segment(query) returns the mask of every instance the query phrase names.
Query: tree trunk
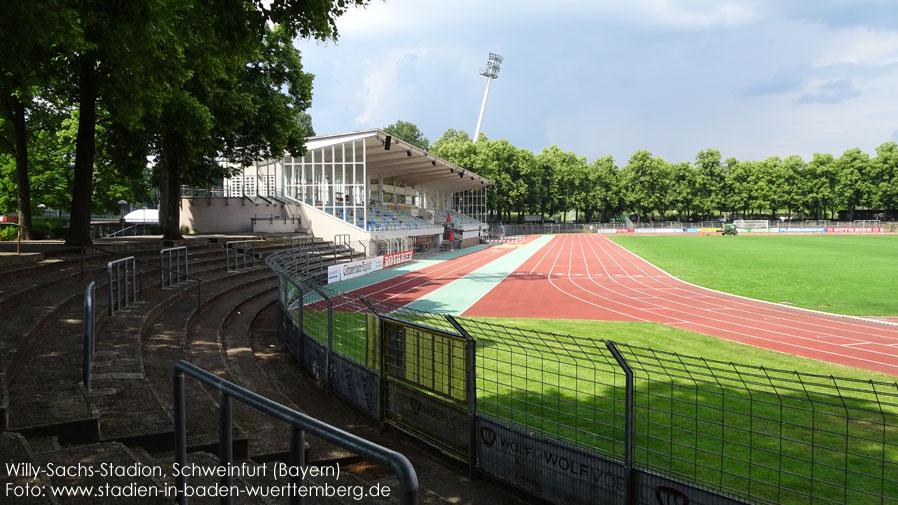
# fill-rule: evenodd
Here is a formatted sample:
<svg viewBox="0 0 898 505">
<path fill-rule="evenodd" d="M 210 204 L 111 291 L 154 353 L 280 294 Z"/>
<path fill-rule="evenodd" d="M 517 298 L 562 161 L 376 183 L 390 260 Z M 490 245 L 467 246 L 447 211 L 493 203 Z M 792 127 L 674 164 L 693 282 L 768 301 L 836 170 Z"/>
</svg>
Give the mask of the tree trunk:
<svg viewBox="0 0 898 505">
<path fill-rule="evenodd" d="M 96 61 L 95 56 L 91 51 L 81 57 L 79 63 L 79 79 L 80 109 L 74 168 L 73 194 L 69 232 L 66 244 L 73 245 L 91 245 L 90 224 L 92 205 L 92 178 L 94 166 L 97 88 Z"/>
<path fill-rule="evenodd" d="M 31 240 L 32 220 L 30 194 L 30 184 L 28 170 L 28 161 L 27 138 L 25 114 L 25 106 L 19 99 L 14 97 L 13 114 L 13 123 L 15 134 L 15 156 L 17 180 L 17 203 L 21 237 L 25 240 Z"/>
<path fill-rule="evenodd" d="M 159 223 L 163 230 L 163 238 L 167 240 L 182 240 L 183 238 L 180 232 L 180 160 L 177 153 L 177 148 L 172 145 L 172 140 L 168 135 L 164 135 L 162 140 L 161 159 L 160 188 Z"/>
</svg>

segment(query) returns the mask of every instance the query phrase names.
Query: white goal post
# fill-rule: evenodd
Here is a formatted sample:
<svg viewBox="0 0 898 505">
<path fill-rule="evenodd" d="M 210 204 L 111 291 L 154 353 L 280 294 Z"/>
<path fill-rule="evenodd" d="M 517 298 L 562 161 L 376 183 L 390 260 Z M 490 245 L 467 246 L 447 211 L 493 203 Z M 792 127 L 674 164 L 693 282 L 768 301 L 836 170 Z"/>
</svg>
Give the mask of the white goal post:
<svg viewBox="0 0 898 505">
<path fill-rule="evenodd" d="M 734 224 L 739 231 L 769 231 L 769 221 L 765 220 L 748 220 L 738 219 L 734 220 Z"/>
</svg>

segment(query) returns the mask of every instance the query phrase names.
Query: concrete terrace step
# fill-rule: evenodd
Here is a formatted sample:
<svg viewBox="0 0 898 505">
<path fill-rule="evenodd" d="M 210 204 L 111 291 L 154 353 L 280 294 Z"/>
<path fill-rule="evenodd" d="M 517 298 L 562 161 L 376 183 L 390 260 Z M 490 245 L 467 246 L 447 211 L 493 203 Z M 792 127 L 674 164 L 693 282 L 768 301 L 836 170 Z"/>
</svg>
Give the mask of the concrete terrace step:
<svg viewBox="0 0 898 505">
<path fill-rule="evenodd" d="M 81 256 L 49 259 L 35 265 L 8 273 L 10 279 L 0 287 L 0 301 L 7 303 L 14 299 L 27 298 L 31 293 L 53 285 L 63 279 L 76 279 L 81 280 L 82 269 Z M 159 261 L 159 248 L 125 252 L 118 254 L 109 254 L 89 255 L 84 257 L 84 268 L 85 284 L 88 278 L 105 277 L 106 265 L 109 261 L 132 255 L 138 260 L 150 264 L 143 266 L 158 265 Z M 222 247 L 215 245 L 203 245 L 187 250 L 192 261 L 211 255 L 220 255 L 223 259 L 224 251 Z"/>
<path fill-rule="evenodd" d="M 12 432 L 0 432 L 0 482 L 0 488 L 10 503 L 33 505 L 56 504 L 60 503 L 53 497 L 47 496 L 6 496 L 6 486 L 11 485 L 23 489 L 27 487 L 50 484 L 50 480 L 42 475 L 35 478 L 20 475 L 16 476 L 7 473 L 7 464 L 25 464 L 34 463 L 34 453 L 25 437 L 18 433 Z"/>
<path fill-rule="evenodd" d="M 55 306 L 46 305 L 32 310 L 15 311 L 9 319 L 15 321 L 39 313 L 39 319 L 25 331 L 7 331 L 3 340 L 6 345 L 18 345 L 14 350 L 8 349 L 2 363 L 6 373 L 9 403 L 8 408 L 9 428 L 21 431 L 30 435 L 41 434 L 56 435 L 67 441 L 96 441 L 99 437 L 96 411 L 89 401 L 81 384 L 82 328 L 83 303 L 81 295 L 57 295 L 55 300 L 52 292 L 46 292 L 46 303 L 54 303 Z"/>
<path fill-rule="evenodd" d="M 512 504 L 531 503 L 480 481 L 473 482 L 459 472 L 458 468 L 447 467 L 443 462 L 432 457 L 434 451 L 418 444 L 410 445 L 404 437 L 393 434 L 390 430 L 381 433 L 372 421 L 334 395 L 329 396 L 321 385 L 298 365 L 286 350 L 277 330 L 277 304 L 272 304 L 264 309 L 254 320 L 251 332 L 251 339 L 256 359 L 260 366 L 278 387 L 304 412 L 318 419 L 404 454 L 412 463 L 417 473 L 420 487 L 420 503 L 432 503 L 466 505 L 483 504 Z M 340 450 L 313 437 L 306 437 L 310 447 L 310 461 L 321 461 L 329 458 L 320 451 L 327 450 Z M 387 472 L 379 479 L 373 479 L 398 490 L 393 477 Z M 346 457 L 344 453 L 336 458 Z"/>
<path fill-rule="evenodd" d="M 336 401 L 326 395 L 296 362 L 286 349 L 281 338 L 278 334 L 277 317 L 277 304 L 267 306 L 254 317 L 248 333 L 249 342 L 257 365 L 262 372 L 269 380 L 272 386 L 297 409 L 313 416 L 323 413 L 313 406 L 311 411 L 303 408 L 302 399 L 312 398 L 310 404 L 317 405 L 317 400 L 328 402 Z M 354 456 L 351 452 L 313 438 L 307 438 L 310 448 L 310 460 L 314 461 L 343 459 Z M 370 433 L 374 433 L 373 428 Z"/>
<path fill-rule="evenodd" d="M 195 305 L 176 303 L 164 312 L 164 317 L 159 317 L 149 326 L 142 339 L 142 354 L 146 376 L 161 404 L 170 411 L 173 405 L 172 388 L 172 369 L 175 362 L 187 357 L 186 340 L 187 329 L 195 311 Z M 188 380 L 186 384 L 188 428 L 188 445 L 198 450 L 216 444 L 218 434 L 217 399 L 214 399 L 201 388 L 196 381 Z M 229 282 L 219 282 L 204 291 L 204 306 L 213 303 L 217 295 L 232 290 L 236 290 L 247 284 L 265 279 L 273 283 L 274 276 L 266 267 L 230 274 Z M 246 455 L 246 440 L 243 434 L 239 433 L 235 437 L 235 455 Z M 235 430 L 239 429 L 235 423 Z"/>
<path fill-rule="evenodd" d="M 32 304 L 14 312 L 8 320 L 16 329 L 25 325 L 16 322 L 37 318 L 37 322 L 26 331 L 10 331 L 2 341 L 4 353 L 0 358 L 0 371 L 7 371 L 2 389 L 9 388 L 7 405 L 4 409 L 3 415 L 10 417 L 8 425 L 30 434 L 51 433 L 58 427 L 61 437 L 67 441 L 83 441 L 100 440 L 96 409 L 80 385 L 81 377 L 83 303 L 83 285 L 70 278 L 62 286 L 40 292 L 41 305 Z M 112 318 L 111 326 L 104 331 L 107 321 L 104 309 L 107 304 L 104 278 L 97 278 L 98 286 L 96 302 L 100 335 L 107 334 L 129 320 L 129 316 L 139 316 L 147 305 L 146 299 L 132 304 Z M 123 353 L 115 362 L 119 369 L 99 373 L 98 378 L 123 379 L 123 374 L 139 374 L 139 355 Z M 114 340 L 111 351 L 127 343 L 127 332 L 123 332 Z M 122 371 L 122 362 L 133 361 L 129 370 Z M 146 293 L 153 294 L 153 289 L 147 288 Z M 78 286 L 68 286 L 77 282 Z M 139 349 L 135 342 L 134 349 Z"/>
<path fill-rule="evenodd" d="M 128 317 L 115 317 L 98 333 L 98 349 L 109 350 L 110 356 L 98 356 L 95 362 L 95 388 L 104 393 L 93 398 L 101 413 L 101 430 L 104 439 L 123 441 L 156 450 L 169 449 L 172 444 L 171 395 L 170 386 L 164 400 L 160 399 L 147 376 L 145 365 L 147 341 L 171 336 L 171 347 L 178 349 L 183 348 L 183 329 L 189 314 L 196 310 L 195 284 L 185 288 L 177 287 L 160 290 L 149 300 L 150 308 Z M 206 310 L 216 291 L 242 286 L 248 276 L 266 275 L 264 269 L 229 274 L 221 267 L 198 275 L 205 277 L 202 310 Z M 165 326 L 162 322 L 172 318 L 170 336 L 153 332 Z M 159 356 L 150 355 L 152 369 Z M 171 377 L 171 364 L 166 374 Z M 122 374 L 132 379 L 124 380 Z M 181 325 L 180 335 L 176 328 Z"/>
<path fill-rule="evenodd" d="M 101 487 L 111 496 L 98 497 L 82 496 L 61 496 L 57 499 L 61 505 L 70 504 L 74 505 L 99 503 L 108 504 L 129 504 L 138 501 L 142 504 L 171 504 L 173 499 L 162 496 L 163 476 L 143 475 L 130 475 L 126 473 L 128 469 L 141 468 L 152 471 L 152 467 L 145 467 L 134 453 L 122 444 L 114 442 L 102 443 L 70 447 L 34 455 L 35 463 L 45 465 L 50 463 L 70 469 L 83 469 L 66 476 L 52 476 L 53 486 L 90 486 L 96 494 Z M 113 496 L 113 489 L 156 489 L 160 496 L 131 497 L 127 496 Z"/>
<path fill-rule="evenodd" d="M 274 288 L 271 279 L 266 278 L 261 282 L 244 285 L 239 289 L 221 295 L 200 315 L 194 318 L 188 332 L 188 359 L 194 364 L 227 380 L 243 385 L 252 380 L 249 389 L 283 403 L 285 398 L 270 395 L 278 392 L 265 381 L 261 381 L 256 377 L 237 376 L 228 365 L 220 337 L 222 328 L 238 310 L 242 306 L 265 294 L 271 299 Z M 253 456 L 261 454 L 285 454 L 289 447 L 289 430 L 287 425 L 242 404 L 234 405 L 234 418 L 241 428 L 251 435 L 249 441 L 249 455 Z"/>
</svg>

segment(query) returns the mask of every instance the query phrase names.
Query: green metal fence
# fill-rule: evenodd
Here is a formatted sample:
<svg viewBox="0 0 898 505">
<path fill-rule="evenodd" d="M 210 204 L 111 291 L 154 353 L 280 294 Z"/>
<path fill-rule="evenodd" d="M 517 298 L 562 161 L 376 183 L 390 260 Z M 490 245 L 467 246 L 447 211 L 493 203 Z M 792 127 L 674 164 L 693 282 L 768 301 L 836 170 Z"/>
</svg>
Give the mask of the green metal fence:
<svg viewBox="0 0 898 505">
<path fill-rule="evenodd" d="M 328 370 L 316 375 L 373 417 L 410 433 L 471 465 L 472 472 L 486 472 L 549 500 L 567 503 L 623 503 L 898 504 L 898 382 L 863 381 L 716 361 L 592 338 L 520 329 L 471 319 L 417 311 L 382 301 L 370 300 L 292 279 L 281 282 L 281 303 L 285 324 L 300 325 L 306 348 L 321 347 L 330 360 L 321 364 L 300 355 L 307 369 Z M 268 262 L 284 279 L 290 276 L 276 260 Z"/>
</svg>

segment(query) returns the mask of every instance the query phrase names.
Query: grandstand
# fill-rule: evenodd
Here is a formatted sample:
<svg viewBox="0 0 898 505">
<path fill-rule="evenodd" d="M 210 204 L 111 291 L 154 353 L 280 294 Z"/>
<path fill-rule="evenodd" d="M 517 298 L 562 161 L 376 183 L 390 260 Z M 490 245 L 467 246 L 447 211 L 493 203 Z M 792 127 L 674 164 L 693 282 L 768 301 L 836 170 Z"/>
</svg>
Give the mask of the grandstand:
<svg viewBox="0 0 898 505">
<path fill-rule="evenodd" d="M 221 187 L 202 190 L 187 187 L 182 193 L 181 225 L 193 231 L 210 232 L 250 232 L 309 233 L 322 238 L 348 234 L 353 242 L 359 241 L 373 246 L 376 240 L 404 237 L 436 247 L 445 239 L 446 217 L 450 214 L 455 239 L 460 239 L 462 247 L 478 242 L 486 232 L 487 190 L 493 183 L 468 169 L 453 164 L 377 129 L 350 132 L 308 138 L 304 155 L 262 161 L 246 167 L 228 166 L 236 174 L 223 180 Z"/>
<path fill-rule="evenodd" d="M 436 224 L 448 222 L 451 215 L 451 222 L 459 226 L 463 229 L 467 229 L 471 227 L 481 228 L 486 224 L 482 222 L 458 212 L 451 212 L 447 210 L 433 210 L 433 222 Z"/>
</svg>

